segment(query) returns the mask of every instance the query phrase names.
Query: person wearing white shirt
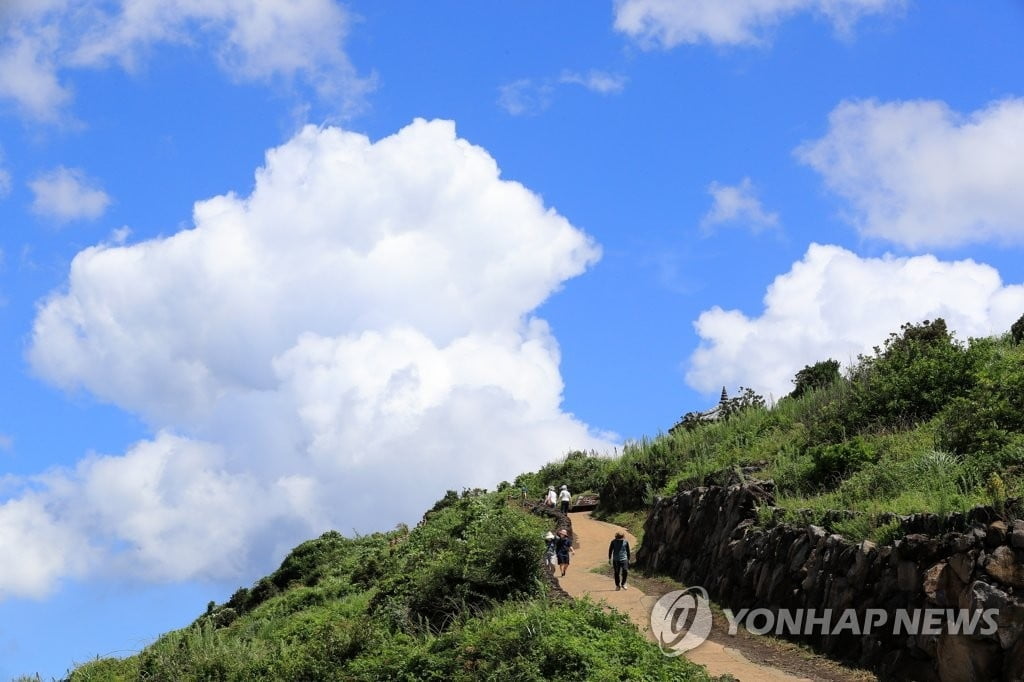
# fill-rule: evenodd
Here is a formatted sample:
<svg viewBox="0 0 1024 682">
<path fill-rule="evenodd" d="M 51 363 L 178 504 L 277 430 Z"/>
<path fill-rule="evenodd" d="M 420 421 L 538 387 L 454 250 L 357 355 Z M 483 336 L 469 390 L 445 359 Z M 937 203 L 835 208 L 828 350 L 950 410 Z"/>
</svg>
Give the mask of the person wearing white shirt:
<svg viewBox="0 0 1024 682">
<path fill-rule="evenodd" d="M 558 496 L 558 500 L 560 503 L 562 513 L 568 513 L 571 499 L 571 495 L 566 485 L 562 485 Z"/>
</svg>

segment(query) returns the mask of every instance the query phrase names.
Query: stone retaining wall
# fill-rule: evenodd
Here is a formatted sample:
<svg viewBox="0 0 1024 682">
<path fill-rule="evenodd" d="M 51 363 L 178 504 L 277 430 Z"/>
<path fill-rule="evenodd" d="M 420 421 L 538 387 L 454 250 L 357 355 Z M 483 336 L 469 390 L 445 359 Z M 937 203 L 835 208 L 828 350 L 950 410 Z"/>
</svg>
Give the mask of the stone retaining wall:
<svg viewBox="0 0 1024 682">
<path fill-rule="evenodd" d="M 656 502 L 645 523 L 643 544 L 637 553 L 637 567 L 674 577 L 690 586 L 702 585 L 721 606 L 734 609 L 748 608 L 833 610 L 856 609 L 861 623 L 866 609 L 885 609 L 892 625 L 897 609 L 998 609 L 998 631 L 990 635 L 895 635 L 888 626 L 868 635 L 818 633 L 795 637 L 830 655 L 874 670 L 884 679 L 957 681 L 1024 680 L 1024 521 L 1001 519 L 989 508 L 950 520 L 959 530 L 941 531 L 951 524 L 928 514 L 900 519 L 905 530 L 926 529 L 933 533 L 910 532 L 891 546 L 877 546 L 869 540 L 855 544 L 816 525 L 779 524 L 767 529 L 757 527 L 756 507 L 773 504 L 773 487 L 769 482 L 740 485 L 699 487 Z"/>
</svg>

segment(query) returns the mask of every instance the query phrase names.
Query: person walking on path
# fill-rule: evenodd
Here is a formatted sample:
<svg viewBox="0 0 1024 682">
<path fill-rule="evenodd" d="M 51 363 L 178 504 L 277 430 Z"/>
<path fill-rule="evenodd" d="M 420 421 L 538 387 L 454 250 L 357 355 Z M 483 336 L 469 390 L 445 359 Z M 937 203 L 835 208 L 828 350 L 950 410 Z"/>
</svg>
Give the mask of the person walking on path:
<svg viewBox="0 0 1024 682">
<path fill-rule="evenodd" d="M 545 546 L 544 562 L 546 570 L 553 576 L 556 568 L 556 549 L 557 539 L 553 532 L 548 531 L 545 536 L 546 548 Z"/>
<path fill-rule="evenodd" d="M 558 537 L 556 543 L 556 551 L 557 563 L 561 570 L 561 576 L 565 577 L 570 561 L 570 554 L 574 552 L 572 545 L 572 541 L 565 529 L 558 530 Z"/>
<path fill-rule="evenodd" d="M 544 501 L 544 505 L 547 507 L 554 508 L 556 505 L 557 497 L 554 486 L 549 486 Z"/>
<path fill-rule="evenodd" d="M 571 498 L 571 495 L 566 485 L 562 485 L 558 497 L 561 507 L 561 511 L 563 514 L 567 514 L 569 510 Z"/>
<path fill-rule="evenodd" d="M 616 590 L 627 589 L 628 565 L 631 556 L 631 552 L 629 543 L 622 532 L 615 532 L 615 538 L 610 542 L 608 553 L 608 558 L 613 567 L 614 578 Z"/>
</svg>

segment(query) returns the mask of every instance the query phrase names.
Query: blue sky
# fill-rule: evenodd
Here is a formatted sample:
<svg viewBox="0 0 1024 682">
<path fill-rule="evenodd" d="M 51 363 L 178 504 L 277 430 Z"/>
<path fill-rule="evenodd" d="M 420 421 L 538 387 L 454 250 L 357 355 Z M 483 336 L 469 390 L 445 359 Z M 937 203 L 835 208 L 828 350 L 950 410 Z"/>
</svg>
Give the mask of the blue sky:
<svg viewBox="0 0 1024 682">
<path fill-rule="evenodd" d="M 1024 312 L 1024 73 L 1020 59 L 1024 5 L 1012 1 L 762 0 L 658 0 L 495 6 L 435 3 L 216 0 L 200 4 L 90 0 L 13 1 L 0 6 L 0 593 L 0 680 L 36 671 L 48 679 L 93 656 L 130 653 L 274 568 L 290 547 L 329 528 L 366 533 L 415 520 L 447 487 L 491 486 L 577 447 L 613 452 L 624 441 L 664 431 L 684 412 L 712 404 L 722 387 L 750 386 L 777 399 L 800 367 L 831 356 L 846 363 L 904 323 L 943 315 L 964 338 L 1002 332 Z"/>
</svg>

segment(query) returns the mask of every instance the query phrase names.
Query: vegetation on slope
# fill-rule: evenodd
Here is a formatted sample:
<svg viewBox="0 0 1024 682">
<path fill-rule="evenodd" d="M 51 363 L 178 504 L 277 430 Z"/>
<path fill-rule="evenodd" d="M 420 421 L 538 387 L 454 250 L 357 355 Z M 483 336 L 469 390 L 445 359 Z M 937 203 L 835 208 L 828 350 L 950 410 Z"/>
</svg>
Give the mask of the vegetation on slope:
<svg viewBox="0 0 1024 682">
<path fill-rule="evenodd" d="M 602 514 L 613 516 L 645 509 L 656 497 L 712 482 L 725 483 L 745 475 L 775 480 L 778 504 L 794 517 L 821 522 L 827 510 L 850 510 L 857 514 L 831 526 L 850 537 L 883 539 L 894 530 L 884 513 L 954 512 L 985 504 L 1001 507 L 1024 494 L 1024 316 L 1008 335 L 957 342 L 942 319 L 904 326 L 841 375 L 834 359 L 803 368 L 794 379 L 794 392 L 769 408 L 750 395 L 718 422 L 686 421 L 671 433 L 625 445 L 622 456 L 614 459 L 576 453 L 515 480 L 535 493 L 550 481 L 600 491 Z"/>
<path fill-rule="evenodd" d="M 128 659 L 102 659 L 82 665 L 71 674 L 71 682 L 105 681 L 400 680 L 706 680 L 703 670 L 684 661 L 666 658 L 640 635 L 624 616 L 606 612 L 591 602 L 573 602 L 552 598 L 541 575 L 542 536 L 550 524 L 509 506 L 503 494 L 468 491 L 461 496 L 451 492 L 426 514 L 421 525 L 352 539 L 331 531 L 296 548 L 273 574 L 237 592 L 223 605 L 212 604 L 191 626 L 165 635 L 139 654 Z"/>
<path fill-rule="evenodd" d="M 75 669 L 71 681 L 110 680 L 531 680 L 706 679 L 701 670 L 683 661 L 665 658 L 624 619 L 587 602 L 573 603 L 550 598 L 540 574 L 541 538 L 546 523 L 508 506 L 504 494 L 467 491 L 461 497 L 451 491 L 428 512 L 419 526 L 350 539 L 332 532 L 297 547 L 273 574 L 236 593 L 223 605 L 212 604 L 192 626 L 168 634 L 131 659 L 101 659 Z M 848 536 L 884 539 L 895 530 L 882 513 L 955 512 L 982 504 L 1004 507 L 1024 493 L 1024 316 L 1002 337 L 957 342 L 941 320 L 903 327 L 841 374 L 837 362 L 828 360 L 803 368 L 794 379 L 794 392 L 769 408 L 749 390 L 730 401 L 718 422 L 691 420 L 671 433 L 627 444 L 618 459 L 577 452 L 516 479 L 514 486 L 538 499 L 549 484 L 566 484 L 575 492 L 598 491 L 604 514 L 639 516 L 655 497 L 711 482 L 723 483 L 748 475 L 775 480 L 779 506 L 804 521 L 838 508 L 856 513 L 831 525 Z"/>
</svg>

